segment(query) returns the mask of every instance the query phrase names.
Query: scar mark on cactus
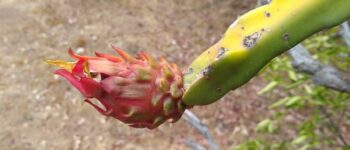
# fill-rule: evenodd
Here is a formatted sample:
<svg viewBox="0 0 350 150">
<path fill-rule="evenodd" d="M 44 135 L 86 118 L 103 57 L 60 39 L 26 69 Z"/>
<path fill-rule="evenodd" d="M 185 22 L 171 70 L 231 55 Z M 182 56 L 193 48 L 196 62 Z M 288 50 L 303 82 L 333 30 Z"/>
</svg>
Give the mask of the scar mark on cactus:
<svg viewBox="0 0 350 150">
<path fill-rule="evenodd" d="M 189 75 L 193 73 L 193 68 L 189 68 L 185 73 L 185 75 Z"/>
<path fill-rule="evenodd" d="M 286 41 L 289 40 L 289 34 L 288 33 L 284 33 L 283 35 L 283 39 Z"/>
<path fill-rule="evenodd" d="M 225 52 L 226 54 L 227 49 L 223 47 L 220 47 L 218 50 L 218 55 L 217 53 L 216 59 L 219 59 L 224 56 Z"/>
<path fill-rule="evenodd" d="M 209 79 L 209 76 L 208 76 L 210 72 L 212 72 L 213 69 L 212 66 L 208 65 L 210 66 L 205 67 L 201 72 L 202 76 L 203 76 L 207 79 Z"/>
<path fill-rule="evenodd" d="M 264 12 L 266 17 L 270 17 L 272 15 L 268 12 L 266 11 Z"/>
<path fill-rule="evenodd" d="M 218 91 L 216 92 L 221 92 L 223 90 L 220 88 L 215 89 Z"/>
<path fill-rule="evenodd" d="M 261 35 L 262 34 L 257 33 L 259 32 L 255 32 L 252 34 L 244 37 L 243 42 L 244 47 L 249 48 L 251 48 L 256 45 L 257 42 Z"/>
</svg>

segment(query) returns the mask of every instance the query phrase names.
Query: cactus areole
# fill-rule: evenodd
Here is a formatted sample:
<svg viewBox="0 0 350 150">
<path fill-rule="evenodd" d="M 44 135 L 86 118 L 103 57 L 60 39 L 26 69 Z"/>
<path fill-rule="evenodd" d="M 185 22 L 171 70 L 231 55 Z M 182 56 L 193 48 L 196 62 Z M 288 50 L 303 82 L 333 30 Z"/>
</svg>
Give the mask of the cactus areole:
<svg viewBox="0 0 350 150">
<path fill-rule="evenodd" d="M 69 51 L 70 55 L 77 60 L 76 62 L 54 61 L 46 61 L 49 63 L 63 68 L 56 71 L 55 73 L 65 78 L 86 97 L 87 102 L 104 115 L 113 117 L 133 127 L 154 129 L 169 119 L 173 122 L 178 120 L 186 109 L 194 105 L 205 105 L 215 102 L 228 92 L 246 83 L 265 65 L 273 58 L 284 52 L 314 33 L 341 23 L 350 17 L 350 0 L 273 0 L 271 3 L 251 11 L 240 17 L 230 26 L 221 40 L 197 57 L 184 74 L 178 68 L 175 64 L 170 64 L 162 58 L 156 60 L 145 53 L 139 53 L 137 58 L 132 57 L 117 48 L 113 47 L 122 58 L 113 55 L 96 53 L 96 57 L 81 56 L 74 54 L 72 50 Z M 91 99 L 97 99 L 102 105 L 95 104 Z"/>
<path fill-rule="evenodd" d="M 167 120 L 176 121 L 180 118 L 187 106 L 183 103 L 182 98 L 184 90 L 183 85 L 183 77 L 182 73 L 175 64 L 170 64 L 162 58 L 156 60 L 145 53 L 139 53 L 137 58 L 133 58 L 126 53 L 114 47 L 122 58 L 107 54 L 96 53 L 96 57 L 81 56 L 74 54 L 72 50 L 69 50 L 70 55 L 78 60 L 77 62 L 49 61 L 47 63 L 59 66 L 63 68 L 56 71 L 55 73 L 65 78 L 86 97 L 86 102 L 90 104 L 103 115 L 113 117 L 133 127 L 141 128 L 145 127 L 151 129 L 155 128 Z M 92 98 L 97 99 L 103 107 L 93 103 Z"/>
</svg>

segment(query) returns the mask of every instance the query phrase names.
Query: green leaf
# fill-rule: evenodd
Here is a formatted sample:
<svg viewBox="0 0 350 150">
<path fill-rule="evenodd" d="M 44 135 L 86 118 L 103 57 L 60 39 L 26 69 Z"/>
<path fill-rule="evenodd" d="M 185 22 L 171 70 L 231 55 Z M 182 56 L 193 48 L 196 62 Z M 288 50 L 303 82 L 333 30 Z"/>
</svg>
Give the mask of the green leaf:
<svg viewBox="0 0 350 150">
<path fill-rule="evenodd" d="M 342 149 L 345 150 L 350 150 L 350 146 L 346 146 Z"/>
<path fill-rule="evenodd" d="M 274 126 L 273 121 L 269 119 L 266 119 L 264 120 L 259 123 L 258 124 L 255 129 L 256 131 L 260 132 L 264 132 L 271 133 L 275 132 L 277 128 Z"/>
<path fill-rule="evenodd" d="M 275 88 L 278 84 L 278 82 L 276 81 L 271 81 L 270 83 L 257 93 L 259 94 L 257 95 L 260 95 L 270 91 Z"/>
<path fill-rule="evenodd" d="M 288 73 L 289 78 L 294 81 L 297 81 L 298 79 L 297 75 L 293 70 L 289 70 Z"/>
<path fill-rule="evenodd" d="M 280 142 L 282 143 L 278 143 L 272 144 L 272 150 L 286 150 L 287 148 L 286 149 L 287 145 L 287 142 L 285 141 Z"/>
<path fill-rule="evenodd" d="M 286 86 L 287 89 L 290 89 L 295 88 L 295 87 L 300 85 L 304 83 L 306 81 L 302 79 L 298 79 L 300 80 L 297 80 L 293 83 Z"/>
<path fill-rule="evenodd" d="M 293 96 L 295 97 L 292 97 L 289 99 L 288 100 L 284 105 L 286 106 L 284 107 L 291 108 L 297 106 L 302 101 L 302 97 L 298 96 Z"/>
<path fill-rule="evenodd" d="M 304 135 L 298 137 L 292 141 L 292 144 L 296 144 L 294 145 L 300 144 L 307 140 L 308 138 L 308 136 Z"/>
<path fill-rule="evenodd" d="M 235 147 L 234 150 L 264 150 L 266 149 L 263 142 L 259 140 L 255 140 L 257 139 L 253 140 L 250 140 Z"/>
<path fill-rule="evenodd" d="M 306 145 L 305 145 L 298 150 L 307 150 L 312 148 L 312 146 L 308 144 Z"/>
<path fill-rule="evenodd" d="M 282 106 L 288 101 L 290 97 L 286 97 L 284 98 L 280 100 L 279 100 L 271 105 L 270 106 L 269 108 L 271 109 L 276 108 L 280 106 Z"/>
<path fill-rule="evenodd" d="M 312 94 L 313 92 L 310 86 L 306 84 L 305 83 L 304 88 L 306 93 L 308 94 Z"/>
</svg>

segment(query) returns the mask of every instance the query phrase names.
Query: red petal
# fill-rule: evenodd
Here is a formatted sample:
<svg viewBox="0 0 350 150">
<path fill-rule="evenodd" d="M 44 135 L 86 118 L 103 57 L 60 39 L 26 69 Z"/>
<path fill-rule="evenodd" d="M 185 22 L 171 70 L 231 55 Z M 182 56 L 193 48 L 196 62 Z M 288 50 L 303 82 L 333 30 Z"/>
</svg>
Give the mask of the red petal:
<svg viewBox="0 0 350 150">
<path fill-rule="evenodd" d="M 75 65 L 72 71 L 72 74 L 76 75 L 80 77 L 86 77 L 86 75 L 84 73 L 84 67 L 86 62 L 84 61 L 86 60 L 79 60 Z"/>
<path fill-rule="evenodd" d="M 98 111 L 102 114 L 106 116 L 108 116 L 112 114 L 113 113 L 113 109 L 109 108 L 108 109 L 105 105 L 106 109 L 107 110 L 104 110 L 98 106 L 93 103 L 92 103 L 90 99 L 87 99 L 84 101 L 91 105 Z"/>
<path fill-rule="evenodd" d="M 112 76 L 110 77 L 109 77 L 101 81 L 101 86 L 107 93 L 111 94 L 115 97 L 116 97 L 121 94 L 122 91 L 121 86 L 125 85 L 126 84 L 131 84 L 129 83 L 131 82 L 126 79 L 120 77 Z"/>
<path fill-rule="evenodd" d="M 119 71 L 118 76 L 126 78 L 133 72 L 130 70 L 124 70 L 120 72 Z"/>
<path fill-rule="evenodd" d="M 94 80 L 90 78 L 82 78 L 80 81 L 81 84 L 84 89 L 84 90 L 87 94 L 89 98 L 90 97 L 100 98 L 103 91 L 99 83 Z"/>
<path fill-rule="evenodd" d="M 75 54 L 71 48 L 68 50 L 69 55 L 74 58 L 82 60 L 97 59 L 104 59 L 102 58 L 97 57 L 83 56 Z"/>
<path fill-rule="evenodd" d="M 56 69 L 55 74 L 57 74 L 63 77 L 67 80 L 77 89 L 86 97 L 89 97 L 90 96 L 85 90 L 83 87 L 83 86 L 80 82 L 78 78 L 71 73 L 64 69 L 59 69 L 61 70 L 57 70 Z"/>
<path fill-rule="evenodd" d="M 89 66 L 89 70 L 93 72 L 97 72 L 106 74 L 111 75 L 115 75 L 124 70 L 126 70 L 125 65 L 122 64 L 124 63 L 116 63 L 103 59 L 99 60 L 88 60 Z"/>
<path fill-rule="evenodd" d="M 139 52 L 138 55 L 141 60 L 147 61 L 148 59 L 148 57 L 146 53 L 144 52 Z"/>
<path fill-rule="evenodd" d="M 95 55 L 99 57 L 101 57 L 113 62 L 118 62 L 122 61 L 120 58 L 112 55 L 106 54 L 95 52 Z"/>
<path fill-rule="evenodd" d="M 127 61 L 132 62 L 136 61 L 135 60 L 134 58 L 120 49 L 112 45 L 111 45 L 114 50 L 124 59 Z"/>
</svg>

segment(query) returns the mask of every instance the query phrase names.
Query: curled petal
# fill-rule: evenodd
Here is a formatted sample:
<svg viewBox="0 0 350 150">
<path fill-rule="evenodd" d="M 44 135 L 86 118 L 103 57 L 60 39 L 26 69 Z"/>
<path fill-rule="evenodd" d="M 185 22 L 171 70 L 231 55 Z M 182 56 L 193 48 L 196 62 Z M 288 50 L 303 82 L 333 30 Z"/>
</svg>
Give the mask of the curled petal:
<svg viewBox="0 0 350 150">
<path fill-rule="evenodd" d="M 110 116 L 113 112 L 113 109 L 109 108 L 106 107 L 106 110 L 103 109 L 93 103 L 92 103 L 90 99 L 85 99 L 84 101 L 91 105 L 98 111 L 102 114 L 106 116 Z"/>
<path fill-rule="evenodd" d="M 100 84 L 93 80 L 94 79 L 84 77 L 79 79 L 78 77 L 64 69 L 59 69 L 61 70 L 57 70 L 55 73 L 65 78 L 66 79 L 77 89 L 86 97 L 91 98 L 93 97 L 98 98 L 101 96 L 103 90 L 102 89 L 100 86 Z"/>
<path fill-rule="evenodd" d="M 73 74 L 80 77 L 86 77 L 85 73 L 84 75 L 84 70 L 86 62 L 83 60 L 79 60 L 76 64 L 72 71 L 72 75 Z"/>
<path fill-rule="evenodd" d="M 154 58 L 148 54 L 144 52 L 140 52 L 139 55 L 141 55 L 144 59 L 145 57 L 145 61 L 146 59 L 148 63 L 152 68 L 158 68 L 159 66 L 156 60 L 154 59 L 156 58 Z"/>
<path fill-rule="evenodd" d="M 95 55 L 99 57 L 101 57 L 113 62 L 118 62 L 122 61 L 120 58 L 112 55 L 106 54 L 95 52 Z"/>
<path fill-rule="evenodd" d="M 112 45 L 111 45 L 114 50 L 124 59 L 126 59 L 124 60 L 130 62 L 134 62 L 137 60 L 131 56 L 120 49 Z"/>
<path fill-rule="evenodd" d="M 97 59 L 102 59 L 104 58 L 97 57 L 83 56 L 75 54 L 71 48 L 68 50 L 69 55 L 74 58 L 81 60 Z"/>
<path fill-rule="evenodd" d="M 90 97 L 92 96 L 88 94 L 83 87 L 83 86 L 80 82 L 78 78 L 71 73 L 64 69 L 60 69 L 55 71 L 55 74 L 57 74 L 63 77 L 67 80 L 77 89 L 86 97 Z"/>
<path fill-rule="evenodd" d="M 149 60 L 147 58 L 147 56 L 145 52 L 140 52 L 136 54 L 138 55 L 138 56 L 141 60 L 145 61 Z"/>
</svg>

